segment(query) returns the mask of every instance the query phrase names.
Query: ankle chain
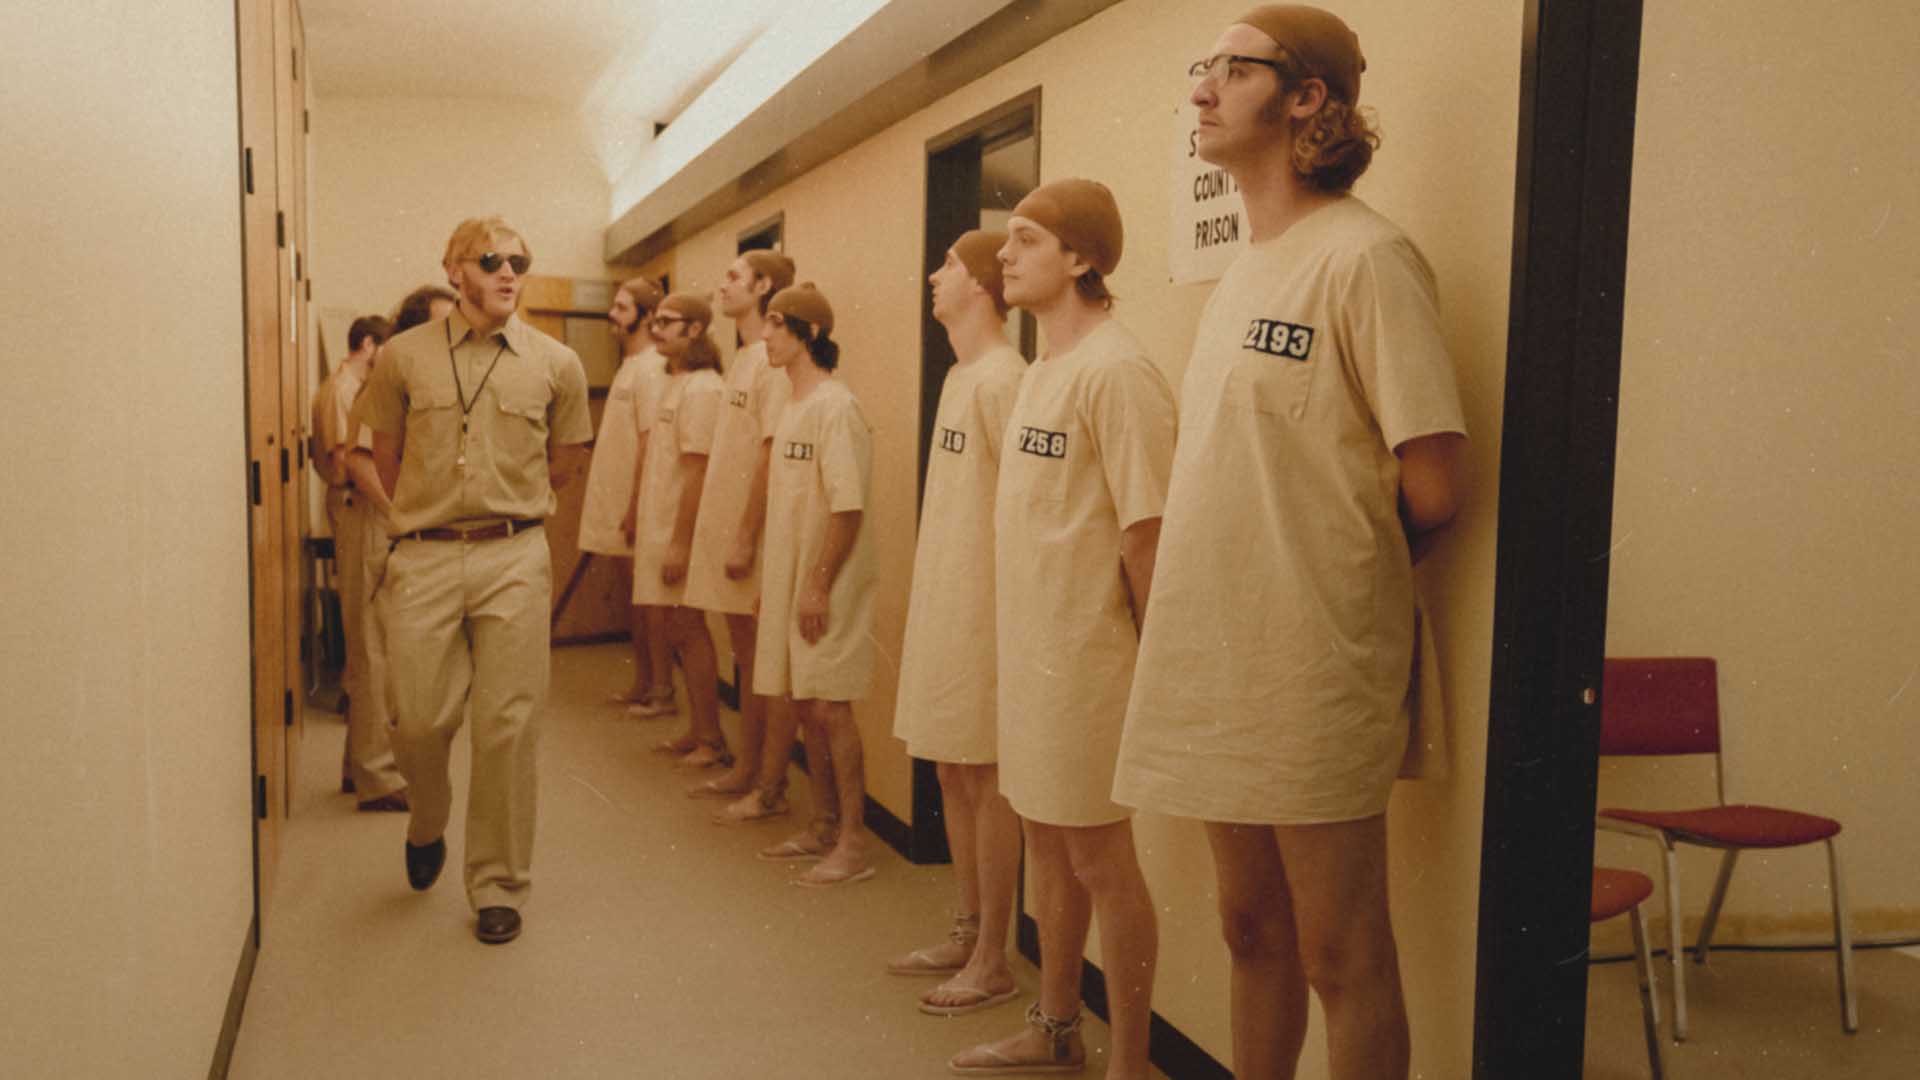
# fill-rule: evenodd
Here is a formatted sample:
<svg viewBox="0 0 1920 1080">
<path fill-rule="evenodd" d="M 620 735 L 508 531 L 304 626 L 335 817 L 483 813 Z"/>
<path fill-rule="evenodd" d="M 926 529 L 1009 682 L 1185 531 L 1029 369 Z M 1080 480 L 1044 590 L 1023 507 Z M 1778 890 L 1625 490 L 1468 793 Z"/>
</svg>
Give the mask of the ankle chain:
<svg viewBox="0 0 1920 1080">
<path fill-rule="evenodd" d="M 1051 1055 L 1056 1059 L 1064 1059 L 1069 1052 L 1068 1041 L 1080 1028 L 1083 1013 L 1078 1009 L 1069 1017 L 1064 1019 L 1051 1017 L 1042 1012 L 1039 1003 L 1035 1002 L 1028 1007 L 1025 1017 L 1027 1024 L 1043 1034 L 1049 1040 Z"/>
<path fill-rule="evenodd" d="M 971 949 L 980 937 L 980 915 L 957 914 L 954 919 L 954 924 L 949 933 L 949 940 L 962 948 Z"/>
</svg>

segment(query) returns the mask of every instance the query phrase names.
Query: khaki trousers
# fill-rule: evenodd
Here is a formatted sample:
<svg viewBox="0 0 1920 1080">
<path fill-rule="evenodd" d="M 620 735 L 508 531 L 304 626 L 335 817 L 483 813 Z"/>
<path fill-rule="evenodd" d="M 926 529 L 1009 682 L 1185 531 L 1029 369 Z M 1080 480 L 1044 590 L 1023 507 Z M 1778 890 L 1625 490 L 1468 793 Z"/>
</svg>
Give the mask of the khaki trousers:
<svg viewBox="0 0 1920 1080">
<path fill-rule="evenodd" d="M 478 541 L 400 540 L 393 547 L 377 597 L 385 621 L 396 755 L 410 789 L 409 843 L 424 844 L 442 836 L 450 819 L 452 795 L 448 772 L 452 739 L 470 713 L 472 749 L 467 811 L 465 878 L 470 905 L 522 907 L 530 891 L 535 824 L 537 735 L 550 681 L 551 563 L 544 529 L 535 528 L 508 538 Z"/>
<path fill-rule="evenodd" d="M 351 499 L 346 488 L 328 488 L 326 509 L 333 534 L 346 654 L 342 683 L 350 701 L 347 738 L 344 752 L 345 774 L 354 781 L 358 801 L 367 802 L 403 789 L 407 785 L 397 767 L 390 740 L 383 651 L 377 615 L 368 602 L 374 580 L 369 573 L 370 546 L 377 540 L 384 543 L 384 533 L 364 504 Z"/>
</svg>

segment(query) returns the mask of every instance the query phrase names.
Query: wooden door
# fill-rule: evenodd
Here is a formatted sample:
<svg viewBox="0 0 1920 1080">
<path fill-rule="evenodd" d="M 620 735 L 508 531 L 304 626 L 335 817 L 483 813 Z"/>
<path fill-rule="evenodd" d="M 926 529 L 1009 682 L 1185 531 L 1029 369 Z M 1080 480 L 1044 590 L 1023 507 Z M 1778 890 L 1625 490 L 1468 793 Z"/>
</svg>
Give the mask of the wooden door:
<svg viewBox="0 0 1920 1080">
<path fill-rule="evenodd" d="M 284 546 L 283 485 L 278 482 L 279 453 L 283 448 L 279 347 L 281 328 L 278 276 L 278 164 L 275 149 L 275 54 L 271 0 L 240 0 L 236 7 L 240 96 L 244 289 L 247 468 L 251 594 L 253 795 L 256 824 L 255 863 L 256 915 L 264 927 L 277 868 L 284 808 L 286 717 L 293 703 L 285 665 L 287 646 L 282 560 Z"/>
<path fill-rule="evenodd" d="M 274 0 L 272 13 L 275 54 L 275 135 L 277 215 L 276 282 L 281 325 L 278 339 L 280 444 L 277 459 L 282 543 L 279 548 L 284 681 L 287 691 L 281 793 L 283 811 L 290 814 L 302 734 L 305 692 L 300 646 L 305 636 L 303 573 L 307 511 L 304 497 L 305 469 L 297 467 L 303 460 L 307 422 L 304 409 L 302 349 L 307 337 L 301 297 L 304 257 L 299 243 L 304 227 L 304 138 L 301 132 L 305 114 L 303 82 L 304 55 L 294 0 Z"/>
<path fill-rule="evenodd" d="M 553 634 L 555 644 L 571 644 L 625 638 L 629 630 L 630 596 L 611 559 L 601 557 L 583 558 L 578 545 L 587 474 L 584 467 L 580 476 L 557 493 L 557 508 L 546 529 L 552 555 L 555 611 Z M 612 299 L 612 282 L 530 275 L 523 290 L 522 317 L 528 324 L 567 344 L 569 323 L 590 327 L 588 334 L 605 333 L 604 315 Z M 604 365 L 589 364 L 590 408 L 597 433 L 606 402 L 608 372 L 595 370 Z M 580 348 L 588 344 L 576 335 L 571 344 Z"/>
</svg>

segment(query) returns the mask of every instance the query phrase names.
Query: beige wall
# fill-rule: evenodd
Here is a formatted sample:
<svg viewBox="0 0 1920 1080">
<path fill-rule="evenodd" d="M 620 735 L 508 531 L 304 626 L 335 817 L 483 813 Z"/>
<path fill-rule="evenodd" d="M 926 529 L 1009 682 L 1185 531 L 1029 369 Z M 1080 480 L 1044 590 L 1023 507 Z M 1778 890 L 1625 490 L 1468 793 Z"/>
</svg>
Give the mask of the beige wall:
<svg viewBox="0 0 1920 1080">
<path fill-rule="evenodd" d="M 1920 339 L 1920 223 L 1913 194 L 1920 147 L 1913 137 L 1920 78 L 1908 48 L 1920 35 L 1920 10 L 1910 5 L 1830 5 L 1815 24 L 1787 0 L 1647 5 L 1629 252 L 1608 644 L 1610 655 L 1706 654 L 1719 658 L 1729 799 L 1787 805 L 1838 819 L 1856 927 L 1864 933 L 1920 933 L 1920 869 L 1908 831 L 1920 808 L 1911 773 L 1920 749 L 1920 577 L 1911 562 L 1920 520 L 1913 465 L 1920 457 L 1920 384 L 1914 342 Z M 1830 915 L 1819 849 L 1743 856 L 1724 917 L 1724 937 L 1818 940 Z M 1672 806 L 1712 800 L 1710 769 L 1629 761 L 1602 769 L 1602 805 Z M 1712 885 L 1714 855 L 1691 851 L 1682 866 L 1696 918 Z M 1650 846 L 1603 835 L 1600 858 L 1654 869 Z"/>
<path fill-rule="evenodd" d="M 1166 252 L 1172 111 L 1188 90 L 1183 68 L 1245 4 L 1223 0 L 1175 5 L 1132 0 L 1100 15 L 909 118 L 677 248 L 679 287 L 713 287 L 732 258 L 736 234 L 776 211 L 785 211 L 787 250 L 836 303 L 845 378 L 876 426 L 875 505 L 868 526 L 877 529 L 882 587 L 876 630 L 885 655 L 875 692 L 856 711 L 867 737 L 872 794 L 903 819 L 910 810 L 910 763 L 889 731 L 914 540 L 925 140 L 1033 87 L 1042 86 L 1042 176 L 1092 175 L 1113 187 L 1130 229 L 1124 260 L 1112 280 L 1119 312 L 1177 386 L 1207 286 L 1169 287 Z M 1440 622 L 1455 718 L 1453 779 L 1401 786 L 1393 809 L 1394 886 L 1420 1069 L 1429 1076 L 1466 1075 L 1470 1049 L 1479 837 L 1491 617 L 1496 457 L 1504 366 L 1521 12 L 1518 4 L 1490 1 L 1425 10 L 1379 1 L 1343 5 L 1370 58 L 1365 98 L 1382 114 L 1387 142 L 1359 192 L 1416 236 L 1438 271 L 1449 339 L 1456 352 L 1472 432 L 1473 506 L 1423 573 Z M 1228 1057 L 1226 958 L 1214 923 L 1211 862 L 1197 826 L 1147 815 L 1138 822 L 1138 844 L 1160 907 L 1163 948 L 1156 1008 L 1223 1061 Z M 1325 1067 L 1317 1033 L 1309 1042 L 1304 1076 Z"/>
<path fill-rule="evenodd" d="M 315 311 L 351 319 L 356 314 L 389 313 L 409 290 L 423 284 L 446 284 L 439 262 L 452 229 L 465 217 L 500 214 L 524 234 L 540 274 L 597 278 L 605 276 L 600 235 L 607 221 L 611 191 L 578 118 L 572 111 L 538 104 L 449 99 L 326 97 L 317 100 L 312 117 L 317 215 L 313 231 Z"/>
<path fill-rule="evenodd" d="M 0 116 L 5 116 L 7 172 L 0 224 L 10 255 L 0 266 L 0 304 L 9 392 L 0 399 L 0 452 L 9 463 L 0 541 L 6 611 L 0 677 L 7 750 L 0 758 L 0 845 L 12 879 L 0 921 L 0 1070 L 11 1076 L 205 1076 L 251 917 L 248 580 L 234 14 L 231 5 L 97 6 L 37 2 L 15 11 L 0 47 Z"/>
</svg>

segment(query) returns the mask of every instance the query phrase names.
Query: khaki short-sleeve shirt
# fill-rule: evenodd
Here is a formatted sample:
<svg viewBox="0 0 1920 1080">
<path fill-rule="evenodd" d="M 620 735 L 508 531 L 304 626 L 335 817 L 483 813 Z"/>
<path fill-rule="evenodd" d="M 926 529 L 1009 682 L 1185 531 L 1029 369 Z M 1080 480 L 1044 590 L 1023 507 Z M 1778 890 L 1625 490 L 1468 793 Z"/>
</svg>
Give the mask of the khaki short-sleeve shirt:
<svg viewBox="0 0 1920 1080">
<path fill-rule="evenodd" d="M 632 603 L 670 607 L 684 603 L 685 579 L 670 586 L 661 580 L 661 567 L 672 543 L 682 497 L 695 463 L 690 459 L 710 455 L 724 388 L 720 376 L 710 369 L 664 375 L 637 497 Z"/>
<path fill-rule="evenodd" d="M 501 329 L 481 340 L 457 309 L 447 319 L 423 324 L 390 339 L 353 411 L 373 432 L 404 436 L 399 477 L 393 497 L 395 533 L 473 521 L 546 518 L 558 504 L 549 479 L 549 446 L 587 443 L 593 438 L 584 367 L 574 351 L 512 316 Z"/>
<path fill-rule="evenodd" d="M 872 432 L 853 393 L 833 378 L 817 386 L 804 400 L 788 402 L 776 432 L 769 481 L 768 509 L 763 556 L 765 563 L 758 627 L 753 692 L 767 696 L 787 695 L 797 700 L 853 701 L 866 696 L 876 664 L 872 627 L 877 563 L 869 508 Z M 808 572 L 817 563 L 833 513 L 861 510 L 864 518 L 829 592 L 828 627 L 822 639 L 809 644 L 800 633 L 794 607 Z"/>
<path fill-rule="evenodd" d="M 737 350 L 727 372 L 724 399 L 697 518 L 686 593 L 688 606 L 731 614 L 750 614 L 760 594 L 763 556 L 756 558 L 752 573 L 740 581 L 725 576 L 725 564 L 732 551 L 747 504 L 763 444 L 774 436 L 792 387 L 787 377 L 768 363 L 764 342 L 754 342 Z"/>
<path fill-rule="evenodd" d="M 639 424 L 642 417 L 650 415 L 657 404 L 649 400 L 657 396 L 653 383 L 664 373 L 664 360 L 655 348 L 649 347 L 623 360 L 610 386 L 587 477 L 582 511 L 579 547 L 585 551 L 614 555 L 630 555 L 632 550 L 621 524 L 635 497 L 635 463 L 640 432 L 650 429 Z"/>
<path fill-rule="evenodd" d="M 1420 436 L 1465 430 L 1453 369 L 1441 336 L 1434 279 L 1428 264 L 1402 231 L 1350 196 L 1308 215 L 1276 239 L 1247 249 L 1224 275 L 1203 314 L 1182 392 L 1181 432 L 1115 790 L 1117 801 L 1182 816 L 1238 823 L 1298 824 L 1363 819 L 1384 810 L 1408 740 L 1407 696 L 1416 643 L 1415 601 L 1408 547 L 1398 514 L 1398 446 Z"/>
<path fill-rule="evenodd" d="M 901 665 L 894 731 L 917 759 L 984 765 L 997 760 L 997 685 L 995 634 L 994 506 L 1003 436 L 1027 364 L 1011 346 L 1000 346 L 971 362 L 952 367 L 943 383 L 924 491 Z"/>
<path fill-rule="evenodd" d="M 1035 362 L 1023 378 L 1004 438 L 995 504 L 999 770 L 1001 788 L 1021 816 L 1048 824 L 1078 826 L 1112 823 L 1131 813 L 1109 798 L 1138 641 L 1121 558 L 1121 534 L 1129 526 L 1162 514 L 1177 427 L 1171 387 L 1129 332 L 1111 318 L 1093 329 L 1071 351 Z"/>
</svg>

